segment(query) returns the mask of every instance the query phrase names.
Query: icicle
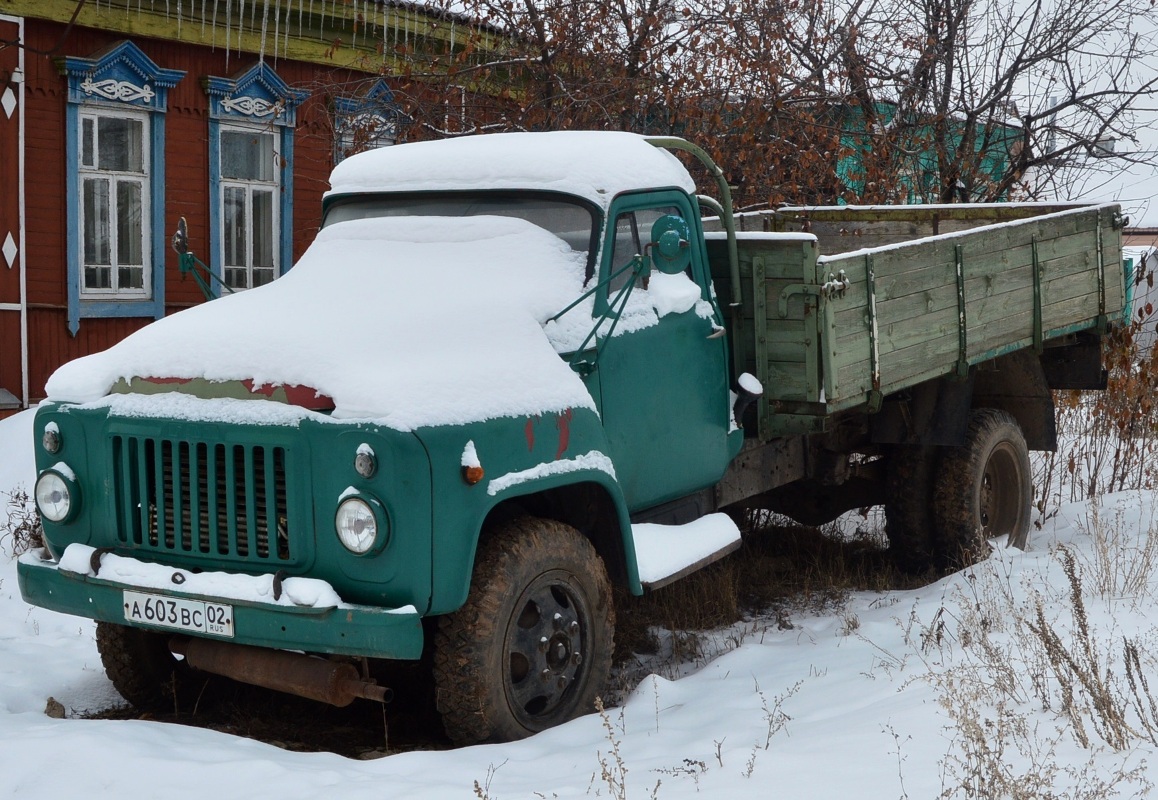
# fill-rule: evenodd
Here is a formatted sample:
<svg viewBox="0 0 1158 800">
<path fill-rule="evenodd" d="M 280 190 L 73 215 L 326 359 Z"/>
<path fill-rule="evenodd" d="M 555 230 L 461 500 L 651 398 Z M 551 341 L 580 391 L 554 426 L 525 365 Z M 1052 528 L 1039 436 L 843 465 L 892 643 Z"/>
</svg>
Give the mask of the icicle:
<svg viewBox="0 0 1158 800">
<path fill-rule="evenodd" d="M 181 32 L 183 15 L 182 14 L 182 0 L 177 0 L 177 36 L 179 40 L 181 37 Z"/>
<path fill-rule="evenodd" d="M 352 17 L 351 21 L 352 25 L 351 44 L 352 47 L 356 47 L 359 28 L 358 22 L 359 16 L 359 10 L 357 0 L 353 0 Z"/>
<path fill-rule="evenodd" d="M 201 37 L 200 36 L 202 43 L 204 39 L 205 28 L 206 6 L 206 0 L 202 0 L 201 5 L 201 11 L 200 15 L 201 21 L 201 27 L 200 31 Z"/>
<path fill-rule="evenodd" d="M 276 64 L 278 56 L 278 50 L 280 34 L 280 0 L 274 0 L 274 23 L 273 46 L 273 58 Z"/>
<path fill-rule="evenodd" d="M 228 70 L 231 41 L 232 9 L 233 0 L 226 0 L 225 42 L 226 56 L 226 67 Z"/>
<path fill-rule="evenodd" d="M 267 22 L 268 16 L 269 0 L 263 0 L 263 15 L 261 23 L 260 43 L 259 52 L 259 61 L 265 62 L 265 54 L 267 30 Z"/>
<path fill-rule="evenodd" d="M 287 0 L 285 15 L 283 41 L 282 52 L 284 58 L 288 53 L 288 40 L 290 35 L 292 6 L 292 0 Z"/>
<path fill-rule="evenodd" d="M 239 0 L 240 5 L 239 12 L 236 48 L 239 55 L 242 53 L 242 42 L 245 29 L 244 14 L 244 5 L 247 0 Z M 254 28 L 253 21 L 256 4 L 256 0 L 250 0 L 251 18 L 250 28 Z"/>
</svg>

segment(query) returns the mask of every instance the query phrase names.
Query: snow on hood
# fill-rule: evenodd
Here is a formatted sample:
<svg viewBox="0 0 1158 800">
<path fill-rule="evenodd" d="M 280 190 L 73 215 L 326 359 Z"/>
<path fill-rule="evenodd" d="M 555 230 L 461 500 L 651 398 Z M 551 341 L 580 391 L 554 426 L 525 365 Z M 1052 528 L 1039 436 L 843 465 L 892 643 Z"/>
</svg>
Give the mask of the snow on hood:
<svg viewBox="0 0 1158 800">
<path fill-rule="evenodd" d="M 46 383 L 49 400 L 92 403 L 105 395 L 118 380 L 139 377 L 223 381 L 252 380 L 256 385 L 305 385 L 334 400 L 336 418 L 371 419 L 400 430 L 595 406 L 582 382 L 544 334 L 543 323 L 581 294 L 586 260 L 554 235 L 523 220 L 502 217 L 358 219 L 325 227 L 291 272 L 267 286 L 217 299 L 153 323 L 105 351 L 63 365 Z M 568 316 L 584 317 L 590 330 L 590 311 L 580 308 Z"/>
<path fill-rule="evenodd" d="M 560 131 L 556 132 L 491 134 L 398 145 L 372 150 L 347 158 L 333 170 L 329 195 L 350 193 L 500 189 L 532 189 L 563 192 L 581 196 L 606 209 L 614 196 L 625 191 L 672 186 L 694 193 L 696 185 L 681 162 L 671 152 L 649 145 L 641 135 L 621 132 Z"/>
</svg>

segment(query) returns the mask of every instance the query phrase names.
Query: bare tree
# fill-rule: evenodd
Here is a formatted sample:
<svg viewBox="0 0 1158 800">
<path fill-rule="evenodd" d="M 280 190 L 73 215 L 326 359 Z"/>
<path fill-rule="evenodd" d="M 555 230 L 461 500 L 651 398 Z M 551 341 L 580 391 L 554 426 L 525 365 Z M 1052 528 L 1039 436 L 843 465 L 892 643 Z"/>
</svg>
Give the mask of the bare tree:
<svg viewBox="0 0 1158 800">
<path fill-rule="evenodd" d="M 924 201 L 983 200 L 1064 195 L 1080 173 L 1134 157 L 1111 149 L 1110 142 L 1134 139 L 1138 112 L 1158 87 L 1158 75 L 1150 64 L 1158 18 L 1148 0 L 1077 2 L 1070 0 L 880 0 L 853 7 L 827 48 L 817 60 L 839 60 L 841 68 L 826 72 L 832 98 L 848 101 L 864 124 L 850 132 L 863 143 L 862 196 L 878 200 L 897 190 L 898 176 Z"/>
<path fill-rule="evenodd" d="M 615 129 L 687 136 L 706 146 L 728 171 L 741 203 L 948 201 L 1060 197 L 1091 172 L 1142 157 L 1131 153 L 1139 116 L 1158 85 L 1152 59 L 1158 15 L 1148 0 L 699 0 L 468 0 L 454 12 L 476 23 L 440 54 L 428 52 L 397 94 L 414 123 L 404 136 L 423 138 L 492 130 Z"/>
</svg>

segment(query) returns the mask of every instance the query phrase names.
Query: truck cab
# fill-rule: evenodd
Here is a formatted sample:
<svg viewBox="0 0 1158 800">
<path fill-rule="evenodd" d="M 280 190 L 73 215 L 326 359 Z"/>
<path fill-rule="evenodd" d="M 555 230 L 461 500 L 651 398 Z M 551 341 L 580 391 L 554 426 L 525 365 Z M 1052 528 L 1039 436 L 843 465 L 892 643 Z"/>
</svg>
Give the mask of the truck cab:
<svg viewBox="0 0 1158 800">
<path fill-rule="evenodd" d="M 632 520 L 685 521 L 702 515 L 704 499 L 743 443 L 733 418 L 724 317 L 713 291 L 694 183 L 675 156 L 630 133 L 500 134 L 387 148 L 347 159 L 334 172 L 318 238 L 284 279 L 170 316 L 102 353 L 64 365 L 51 379 L 36 424 L 39 504 L 47 548 L 20 563 L 21 588 L 28 602 L 97 619 L 99 650 L 116 687 L 136 705 L 172 704 L 173 687 L 194 668 L 338 703 L 384 695 L 365 667 L 366 659 L 416 660 L 432 649 L 441 710 L 451 737 L 463 742 L 517 738 L 589 710 L 609 671 L 614 623 L 610 585 L 643 591 Z M 692 559 L 700 564 L 739 545 L 733 534 Z"/>
</svg>

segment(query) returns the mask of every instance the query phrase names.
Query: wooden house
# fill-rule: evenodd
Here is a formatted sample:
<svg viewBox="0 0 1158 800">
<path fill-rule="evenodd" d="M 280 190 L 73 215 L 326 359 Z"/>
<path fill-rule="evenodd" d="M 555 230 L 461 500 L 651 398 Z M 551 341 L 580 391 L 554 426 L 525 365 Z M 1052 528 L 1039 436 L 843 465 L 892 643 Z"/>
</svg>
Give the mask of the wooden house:
<svg viewBox="0 0 1158 800">
<path fill-rule="evenodd" d="M 205 299 L 193 281 L 182 279 L 168 241 L 181 217 L 187 218 L 190 245 L 211 269 L 213 286 L 243 290 L 278 278 L 305 249 L 319 226 L 321 197 L 334 162 L 355 150 L 394 142 L 408 117 L 395 96 L 404 90 L 411 108 L 427 102 L 444 104 L 430 118 L 455 118 L 455 105 L 412 74 L 430 70 L 437 54 L 451 53 L 469 26 L 461 19 L 406 2 L 371 0 L 0 0 L 0 415 L 42 399 L 46 381 L 61 363 L 108 347 L 153 320 Z M 462 102 L 467 89 L 453 86 Z"/>
</svg>

